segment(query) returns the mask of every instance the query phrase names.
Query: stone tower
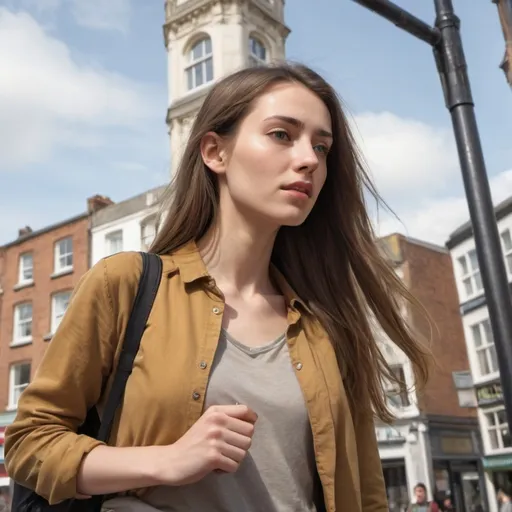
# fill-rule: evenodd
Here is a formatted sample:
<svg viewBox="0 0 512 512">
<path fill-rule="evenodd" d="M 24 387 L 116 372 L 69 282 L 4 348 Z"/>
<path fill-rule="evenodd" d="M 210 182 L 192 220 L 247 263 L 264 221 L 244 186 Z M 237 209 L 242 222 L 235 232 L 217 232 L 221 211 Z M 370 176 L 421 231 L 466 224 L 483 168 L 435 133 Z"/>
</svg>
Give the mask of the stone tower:
<svg viewBox="0 0 512 512">
<path fill-rule="evenodd" d="M 171 176 L 176 170 L 193 121 L 210 86 L 225 75 L 242 68 L 262 62 L 285 59 L 285 41 L 290 31 L 284 24 L 284 0 L 165 0 L 165 13 L 164 38 L 168 54 L 169 104 L 167 118 L 170 136 L 171 162 Z"/>
</svg>

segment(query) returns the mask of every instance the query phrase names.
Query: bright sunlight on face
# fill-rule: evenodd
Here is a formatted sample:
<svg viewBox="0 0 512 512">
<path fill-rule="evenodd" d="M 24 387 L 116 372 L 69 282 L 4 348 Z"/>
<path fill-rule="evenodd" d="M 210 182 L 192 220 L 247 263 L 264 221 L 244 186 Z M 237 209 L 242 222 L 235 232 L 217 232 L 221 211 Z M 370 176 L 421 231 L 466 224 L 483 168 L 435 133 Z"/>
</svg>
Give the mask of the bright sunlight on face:
<svg viewBox="0 0 512 512">
<path fill-rule="evenodd" d="M 229 205 L 258 220 L 258 224 L 267 223 L 270 229 L 285 225 L 294 226 L 301 224 L 312 210 L 325 181 L 327 170 L 327 155 L 332 144 L 331 115 L 321 99 L 304 86 L 292 82 L 273 86 L 257 99 L 251 111 L 241 123 L 229 150 L 229 162 L 223 173 L 219 175 L 221 208 Z"/>
</svg>

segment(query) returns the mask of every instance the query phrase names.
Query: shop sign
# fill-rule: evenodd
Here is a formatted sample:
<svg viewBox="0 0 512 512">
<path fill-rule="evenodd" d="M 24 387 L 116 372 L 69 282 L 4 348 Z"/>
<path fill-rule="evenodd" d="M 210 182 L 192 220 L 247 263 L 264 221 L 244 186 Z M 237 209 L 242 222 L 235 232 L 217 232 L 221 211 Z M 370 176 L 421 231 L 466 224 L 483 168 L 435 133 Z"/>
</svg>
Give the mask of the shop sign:
<svg viewBox="0 0 512 512">
<path fill-rule="evenodd" d="M 402 432 L 395 428 L 391 427 L 376 427 L 375 431 L 376 431 L 377 442 L 405 442 L 405 437 Z"/>
<path fill-rule="evenodd" d="M 500 383 L 495 383 L 480 387 L 476 389 L 477 400 L 478 406 L 482 406 L 494 404 L 498 402 L 502 402 L 503 400 L 502 388 Z"/>
<path fill-rule="evenodd" d="M 489 471 L 512 471 L 512 455 L 498 455 L 496 456 L 489 456 L 482 459 L 484 470 Z"/>
<path fill-rule="evenodd" d="M 446 454 L 467 455 L 474 453 L 474 448 L 473 441 L 471 436 L 464 437 L 460 436 L 441 436 L 441 448 L 442 452 Z"/>
<path fill-rule="evenodd" d="M 472 380 L 471 372 L 467 371 L 458 371 L 456 372 L 452 372 L 453 379 L 456 390 L 462 390 L 469 389 L 473 388 L 473 378 Z"/>
</svg>

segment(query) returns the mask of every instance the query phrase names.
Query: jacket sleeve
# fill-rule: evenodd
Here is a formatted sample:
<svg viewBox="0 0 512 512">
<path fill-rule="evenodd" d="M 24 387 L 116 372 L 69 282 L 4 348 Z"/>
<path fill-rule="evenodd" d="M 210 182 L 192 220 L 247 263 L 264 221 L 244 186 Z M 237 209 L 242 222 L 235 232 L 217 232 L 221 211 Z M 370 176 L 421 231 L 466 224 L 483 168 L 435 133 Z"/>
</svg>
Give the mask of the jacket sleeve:
<svg viewBox="0 0 512 512">
<path fill-rule="evenodd" d="M 374 424 L 373 415 L 370 407 L 369 410 L 359 413 L 355 427 L 360 479 L 360 488 L 362 504 L 362 512 L 389 512 L 385 485 Z"/>
<path fill-rule="evenodd" d="M 5 442 L 5 460 L 7 472 L 13 480 L 33 490 L 52 504 L 77 496 L 76 481 L 81 461 L 86 454 L 102 443 L 89 437 L 77 434 L 77 429 L 84 421 L 88 410 L 99 402 L 103 386 L 111 372 L 117 351 L 118 341 L 126 324 L 135 292 L 137 267 L 141 267 L 137 253 L 124 253 L 101 261 L 82 277 L 75 289 L 67 310 L 31 382 L 20 398 L 16 418 L 6 431 Z M 131 269 L 130 275 L 122 277 L 126 269 Z"/>
</svg>

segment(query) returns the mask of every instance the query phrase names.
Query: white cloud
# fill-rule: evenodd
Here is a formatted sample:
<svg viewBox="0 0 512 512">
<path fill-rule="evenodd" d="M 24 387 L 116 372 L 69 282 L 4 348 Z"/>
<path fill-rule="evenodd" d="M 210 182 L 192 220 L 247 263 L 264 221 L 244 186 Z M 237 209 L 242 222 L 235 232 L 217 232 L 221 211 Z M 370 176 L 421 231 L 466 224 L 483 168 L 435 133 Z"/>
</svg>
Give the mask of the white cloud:
<svg viewBox="0 0 512 512">
<path fill-rule="evenodd" d="M 90 146 L 101 143 L 101 129 L 112 127 L 127 127 L 135 130 L 140 123 L 156 112 L 147 99 L 153 97 L 148 88 L 127 79 L 120 75 L 75 62 L 68 47 L 47 32 L 27 13 L 13 13 L 4 8 L 0 8 L 0 118 L 0 150 L 2 166 L 0 170 L 16 168 L 31 162 L 39 162 L 50 157 L 54 150 L 60 147 Z"/>
<path fill-rule="evenodd" d="M 402 210 L 396 209 L 401 221 L 388 216 L 383 220 L 376 224 L 377 230 L 380 235 L 384 235 L 394 232 L 400 232 L 406 235 L 444 245 L 452 232 L 461 225 L 469 220 L 469 212 L 465 195 L 461 194 L 438 198 L 434 195 L 425 195 L 422 200 L 421 194 L 417 194 L 418 202 L 415 207 Z M 495 205 L 512 196 L 512 169 L 498 174 L 489 179 L 493 201 Z"/>
<path fill-rule="evenodd" d="M 44 14 L 55 11 L 61 6 L 63 0 L 20 0 L 20 5 L 25 9 L 32 10 L 40 14 Z"/>
<path fill-rule="evenodd" d="M 71 8 L 75 21 L 80 25 L 89 28 L 101 30 L 116 30 L 122 32 L 127 32 L 129 28 L 131 16 L 131 5 L 130 0 L 70 0 L 71 4 Z"/>
<path fill-rule="evenodd" d="M 6 0 L 8 6 L 12 9 L 20 7 L 35 14 L 44 16 L 54 14 L 62 7 L 69 8 L 71 14 L 75 22 L 79 25 L 88 28 L 97 30 L 118 31 L 126 33 L 129 29 L 132 13 L 131 4 L 131 0 Z"/>
<path fill-rule="evenodd" d="M 431 192 L 445 190 L 458 171 L 457 155 L 452 132 L 444 128 L 436 128 L 416 120 L 401 118 L 389 112 L 365 113 L 355 116 L 354 134 L 363 154 L 377 188 L 386 200 L 392 201 L 414 190 L 427 190 Z"/>
<path fill-rule="evenodd" d="M 397 217 L 381 208 L 374 216 L 374 224 L 378 234 L 385 235 L 395 231 L 409 236 L 444 245 L 451 233 L 462 224 L 469 220 L 469 213 L 462 185 L 462 178 L 452 128 L 435 127 L 413 119 L 405 119 L 388 112 L 376 113 L 365 113 L 354 116 L 353 129 L 371 174 L 379 192 Z M 512 196 L 512 170 L 493 176 L 490 182 L 494 205 Z"/>
</svg>

